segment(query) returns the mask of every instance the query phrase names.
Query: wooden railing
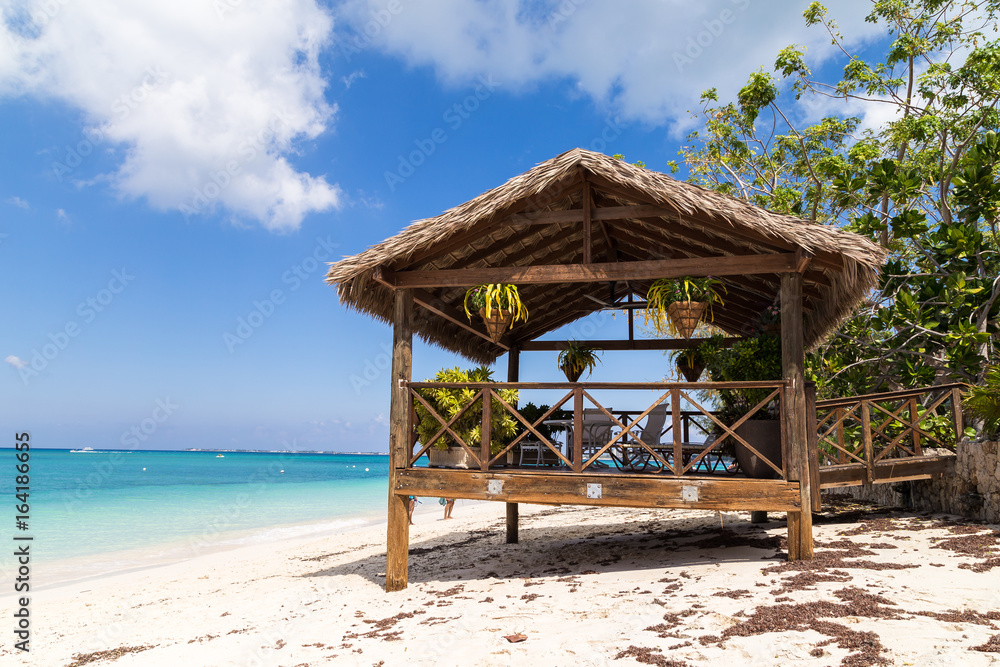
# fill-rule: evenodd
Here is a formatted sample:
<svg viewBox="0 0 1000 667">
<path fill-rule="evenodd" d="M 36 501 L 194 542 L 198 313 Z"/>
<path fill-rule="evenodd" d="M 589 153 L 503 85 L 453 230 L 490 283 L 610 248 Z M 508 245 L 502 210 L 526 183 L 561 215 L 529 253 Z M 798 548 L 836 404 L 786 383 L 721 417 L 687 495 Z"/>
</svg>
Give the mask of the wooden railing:
<svg viewBox="0 0 1000 667">
<path fill-rule="evenodd" d="M 818 453 L 820 465 L 836 465 L 859 464 L 866 468 L 868 482 L 872 482 L 874 465 L 885 460 L 921 456 L 923 448 L 932 445 L 953 450 L 963 431 L 960 384 L 949 384 L 931 387 L 826 400 L 816 402 L 816 428 L 818 435 Z M 949 410 L 949 415 L 939 415 L 938 410 L 943 408 Z"/>
<path fill-rule="evenodd" d="M 679 477 L 699 467 L 711 453 L 716 454 L 727 436 L 740 442 L 774 469 L 783 479 L 787 479 L 785 460 L 778 466 L 773 464 L 734 431 L 776 399 L 783 417 L 787 384 L 781 380 L 756 382 L 696 383 L 465 383 L 415 382 L 406 383 L 414 404 L 422 406 L 439 426 L 435 434 L 416 448 L 417 438 L 413 440 L 407 467 L 413 466 L 436 443 L 445 437 L 465 450 L 480 471 L 488 471 L 523 441 L 529 438 L 541 443 L 570 471 L 579 473 L 594 467 L 602 457 L 629 449 L 638 452 L 659 471 Z M 770 390 L 767 395 L 732 425 L 721 422 L 711 409 L 704 407 L 693 395 L 696 390 Z M 532 390 L 557 390 L 566 392 L 541 416 L 531 422 L 498 394 L 503 389 Z M 591 392 L 653 390 L 659 397 L 643 411 L 625 412 L 608 410 Z M 566 456 L 559 446 L 540 432 L 540 426 L 572 400 L 572 441 L 570 455 Z M 420 389 L 468 389 L 473 396 L 449 420 L 441 416 L 430 402 L 420 394 Z M 494 403 L 516 419 L 524 430 L 494 454 L 490 449 Z M 584 411 L 593 405 L 618 432 L 584 450 Z M 703 415 L 721 434 L 696 454 L 685 456 L 685 439 L 689 434 L 691 420 Z M 667 404 L 667 417 L 663 431 L 672 434 L 672 443 L 664 444 L 643 441 L 642 424 L 659 405 Z M 482 410 L 479 444 L 466 442 L 454 429 L 455 424 L 476 405 Z M 415 411 L 410 411 L 408 431 L 414 433 Z M 634 419 L 620 418 L 626 415 L 638 414 Z M 685 401 L 693 410 L 681 409 Z"/>
</svg>

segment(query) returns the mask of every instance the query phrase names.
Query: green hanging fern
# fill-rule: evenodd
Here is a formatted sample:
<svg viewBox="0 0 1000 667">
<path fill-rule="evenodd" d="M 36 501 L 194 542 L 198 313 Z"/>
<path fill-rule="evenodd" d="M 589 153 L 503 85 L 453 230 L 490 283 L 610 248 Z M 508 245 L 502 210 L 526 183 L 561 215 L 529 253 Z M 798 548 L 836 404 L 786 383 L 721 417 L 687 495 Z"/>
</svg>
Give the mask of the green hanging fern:
<svg viewBox="0 0 1000 667">
<path fill-rule="evenodd" d="M 706 302 L 708 306 L 706 313 L 710 322 L 714 320 L 712 308 L 713 303 L 724 305 L 720 292 L 727 293 L 723 282 L 710 276 L 703 278 L 694 278 L 686 276 L 679 279 L 658 279 L 652 283 L 647 293 L 647 305 L 643 316 L 647 325 L 652 319 L 652 326 L 658 334 L 663 335 L 672 332 L 673 326 L 666 314 L 669 307 L 673 302 L 694 301 Z"/>
<path fill-rule="evenodd" d="M 574 340 L 569 340 L 566 347 L 559 355 L 558 360 L 558 366 L 568 375 L 582 374 L 586 370 L 589 376 L 600 360 L 594 348 L 585 346 Z"/>
<path fill-rule="evenodd" d="M 493 309 L 505 310 L 513 312 L 513 321 L 528 321 L 528 310 L 522 302 L 516 285 L 500 283 L 498 284 L 483 284 L 469 289 L 466 293 L 464 303 L 464 309 L 468 318 L 472 320 L 472 313 L 485 308 L 487 317 L 491 315 Z"/>
</svg>

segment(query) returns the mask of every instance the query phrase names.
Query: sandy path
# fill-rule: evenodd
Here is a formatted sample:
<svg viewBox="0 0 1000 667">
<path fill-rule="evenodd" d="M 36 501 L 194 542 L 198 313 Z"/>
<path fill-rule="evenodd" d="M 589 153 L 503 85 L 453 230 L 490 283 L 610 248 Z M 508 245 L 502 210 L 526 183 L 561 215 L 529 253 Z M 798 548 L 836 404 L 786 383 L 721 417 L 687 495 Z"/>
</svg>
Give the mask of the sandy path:
<svg viewBox="0 0 1000 667">
<path fill-rule="evenodd" d="M 0 664 L 71 665 L 75 656 L 90 656 L 83 664 L 144 665 L 609 665 L 988 665 L 1000 663 L 1000 535 L 996 526 L 968 524 L 952 517 L 905 514 L 880 515 L 844 502 L 817 518 L 817 559 L 809 564 L 784 561 L 784 518 L 754 527 L 742 513 L 522 506 L 521 544 L 504 544 L 502 504 L 458 505 L 454 521 L 440 521 L 438 512 L 422 512 L 411 530 L 410 588 L 395 594 L 384 594 L 384 526 L 371 527 L 320 540 L 301 540 L 212 554 L 181 563 L 38 592 L 31 600 L 33 638 L 31 656 L 15 653 L 7 640 L 0 651 Z M 518 634 L 527 639 L 513 644 L 504 637 Z M 3 597 L 4 610 L 13 608 L 11 597 Z"/>
</svg>

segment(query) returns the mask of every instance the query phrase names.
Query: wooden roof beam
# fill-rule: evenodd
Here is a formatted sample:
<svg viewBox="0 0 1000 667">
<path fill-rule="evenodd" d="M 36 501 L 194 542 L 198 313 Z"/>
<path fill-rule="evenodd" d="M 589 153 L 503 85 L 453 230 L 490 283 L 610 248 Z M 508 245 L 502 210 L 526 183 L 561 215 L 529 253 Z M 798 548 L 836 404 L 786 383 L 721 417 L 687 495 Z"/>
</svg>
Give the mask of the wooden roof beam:
<svg viewBox="0 0 1000 667">
<path fill-rule="evenodd" d="M 413 289 L 412 294 L 414 302 L 430 312 L 439 316 L 464 330 L 488 341 L 495 345 L 487 333 L 478 330 L 471 326 L 462 312 L 458 311 L 451 306 L 427 291 L 418 289 Z M 376 280 L 390 289 L 395 289 L 377 277 Z M 508 352 L 509 346 L 502 344 L 495 344 Z"/>
<path fill-rule="evenodd" d="M 637 339 L 632 341 L 624 340 L 591 340 L 583 341 L 588 347 L 608 351 L 641 350 L 667 350 L 686 349 L 694 347 L 705 341 L 703 339 Z M 560 351 L 566 347 L 569 341 L 561 340 L 536 340 L 523 342 L 522 351 Z M 730 337 L 723 340 L 722 346 L 726 347 L 730 346 L 743 337 Z"/>
<path fill-rule="evenodd" d="M 673 244 L 680 251 L 701 258 L 709 259 L 718 257 L 684 242 L 683 236 L 678 238 L 666 230 L 662 230 L 659 226 L 653 225 L 655 229 L 660 229 L 669 237 L 669 243 Z M 627 231 L 616 231 L 611 235 L 620 242 L 630 234 L 640 237 L 648 243 L 657 244 L 663 244 L 667 239 L 658 238 L 640 227 L 633 227 Z M 767 288 L 759 287 L 764 293 L 777 293 L 778 281 L 774 282 L 773 289 L 769 282 L 748 274 L 742 277 L 748 282 L 758 284 L 765 281 Z M 804 287 L 804 293 L 817 298 L 821 297 L 821 293 L 813 285 Z M 640 220 L 646 224 L 651 224 L 645 220 Z"/>
<path fill-rule="evenodd" d="M 435 270 L 393 271 L 385 267 L 377 267 L 374 271 L 374 279 L 396 288 L 421 288 L 470 286 L 486 283 L 511 283 L 516 284 L 594 282 L 620 281 L 706 275 L 725 276 L 793 272 L 797 266 L 795 253 L 713 257 L 710 262 L 703 258 L 610 263 L 538 265 L 519 267 L 499 267 Z"/>
</svg>

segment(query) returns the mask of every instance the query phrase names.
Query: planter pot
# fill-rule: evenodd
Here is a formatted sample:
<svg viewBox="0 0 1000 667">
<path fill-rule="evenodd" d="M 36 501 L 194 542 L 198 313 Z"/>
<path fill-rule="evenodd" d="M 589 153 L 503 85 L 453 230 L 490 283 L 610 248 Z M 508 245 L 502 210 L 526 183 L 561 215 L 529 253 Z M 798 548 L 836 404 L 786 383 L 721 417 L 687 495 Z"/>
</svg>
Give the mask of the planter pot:
<svg viewBox="0 0 1000 667">
<path fill-rule="evenodd" d="M 570 370 L 568 366 L 560 366 L 561 370 L 563 371 L 569 382 L 577 382 L 582 375 L 583 369 L 575 372 Z"/>
<path fill-rule="evenodd" d="M 505 332 L 510 325 L 513 317 L 512 311 L 492 309 L 488 317 L 485 308 L 481 308 L 479 313 L 483 320 L 489 336 L 494 343 L 498 343 Z"/>
<path fill-rule="evenodd" d="M 678 332 L 684 339 L 689 339 L 697 327 L 708 305 L 706 302 L 689 301 L 679 301 L 669 304 L 667 311 L 667 315 Z"/>
<path fill-rule="evenodd" d="M 452 447 L 443 450 L 432 446 L 427 453 L 430 467 L 458 468 L 463 469 L 470 469 L 478 467 L 472 456 L 462 447 Z"/>
<path fill-rule="evenodd" d="M 780 469 L 782 464 L 781 431 L 782 422 L 778 420 L 749 420 L 736 429 L 736 433 Z M 735 442 L 735 455 L 741 469 L 748 477 L 763 479 L 775 479 L 780 476 L 761 459 L 740 443 Z"/>
<path fill-rule="evenodd" d="M 678 361 L 676 364 L 677 369 L 688 382 L 697 382 L 706 367 L 703 363 L 699 364 L 690 365 L 685 361 Z"/>
</svg>

